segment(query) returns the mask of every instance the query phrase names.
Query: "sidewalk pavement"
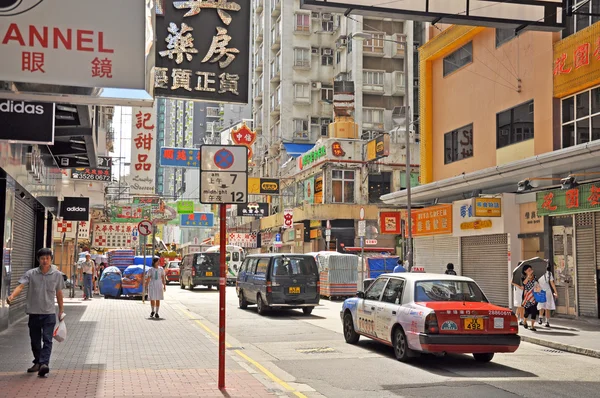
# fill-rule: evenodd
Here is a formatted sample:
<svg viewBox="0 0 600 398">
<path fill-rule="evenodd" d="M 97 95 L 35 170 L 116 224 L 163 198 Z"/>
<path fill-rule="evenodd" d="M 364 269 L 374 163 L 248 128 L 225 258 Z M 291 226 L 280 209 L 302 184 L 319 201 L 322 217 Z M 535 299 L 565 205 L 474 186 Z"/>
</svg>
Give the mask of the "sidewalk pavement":
<svg viewBox="0 0 600 398">
<path fill-rule="evenodd" d="M 264 397 L 273 396 L 279 391 L 267 388 L 266 383 L 248 366 L 228 351 L 226 363 L 226 392 L 220 392 L 217 385 L 218 375 L 218 343 L 205 333 L 187 316 L 166 301 L 162 302 L 160 313 L 161 319 L 149 319 L 150 303 L 142 304 L 141 300 L 117 300 L 103 299 L 96 296 L 94 300 L 84 302 L 81 298 L 64 300 L 68 333 L 67 340 L 62 343 L 54 342 L 49 374 L 45 379 L 25 372 L 32 360 L 26 318 L 0 334 L 0 395 L 8 397 L 31 397 L 44 396 L 76 398 L 81 397 L 240 397 Z"/>
<path fill-rule="evenodd" d="M 536 332 L 520 327 L 519 334 L 523 341 L 555 349 L 588 356 L 600 358 L 600 319 L 578 319 L 552 318 L 550 321 L 551 328 L 547 328 L 536 323 Z"/>
</svg>

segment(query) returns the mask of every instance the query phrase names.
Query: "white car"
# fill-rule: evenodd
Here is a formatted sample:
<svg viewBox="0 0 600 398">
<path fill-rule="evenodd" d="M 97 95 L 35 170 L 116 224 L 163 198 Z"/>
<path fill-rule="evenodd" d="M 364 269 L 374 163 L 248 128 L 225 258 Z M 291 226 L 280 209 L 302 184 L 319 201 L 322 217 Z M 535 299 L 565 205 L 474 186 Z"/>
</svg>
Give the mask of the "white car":
<svg viewBox="0 0 600 398">
<path fill-rule="evenodd" d="M 356 344 L 362 335 L 393 347 L 397 360 L 406 361 L 422 352 L 429 353 L 471 353 L 478 362 L 489 362 L 496 352 L 513 352 L 518 349 L 520 342 L 517 319 L 510 309 L 491 304 L 479 287 L 471 278 L 440 274 L 408 273 L 381 274 L 370 286 L 365 293 L 359 292 L 356 297 L 345 300 L 340 314 L 342 319 L 345 339 L 347 343 Z"/>
</svg>

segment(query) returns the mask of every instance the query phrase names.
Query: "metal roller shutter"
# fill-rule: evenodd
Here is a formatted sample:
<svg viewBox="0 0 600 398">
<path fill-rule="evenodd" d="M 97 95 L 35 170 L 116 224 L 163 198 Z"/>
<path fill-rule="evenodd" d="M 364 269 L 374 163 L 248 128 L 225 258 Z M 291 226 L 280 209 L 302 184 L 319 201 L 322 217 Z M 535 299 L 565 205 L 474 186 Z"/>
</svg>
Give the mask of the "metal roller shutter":
<svg viewBox="0 0 600 398">
<path fill-rule="evenodd" d="M 597 301 L 595 253 L 594 252 L 594 213 L 584 213 L 575 215 L 576 226 L 575 231 L 576 246 L 577 288 L 578 311 L 580 316 L 598 317 Z"/>
<path fill-rule="evenodd" d="M 31 207 L 16 196 L 15 204 L 14 221 L 13 225 L 14 227 L 12 241 L 11 264 L 12 269 L 11 276 L 11 292 L 18 286 L 18 282 L 22 275 L 28 270 L 34 267 L 35 226 L 35 212 Z M 27 286 L 19 297 L 15 299 L 14 304 L 10 307 L 11 314 L 15 314 L 14 316 L 19 317 L 23 315 L 22 309 L 24 309 L 26 300 L 27 290 Z"/>
<path fill-rule="evenodd" d="M 440 236 L 420 237 L 414 239 L 414 256 L 415 266 L 424 267 L 427 273 L 444 273 L 446 268 L 446 263 L 453 263 L 455 266 L 455 270 L 460 276 L 460 260 L 459 256 L 460 238 L 453 237 L 448 235 L 438 235 Z"/>
<path fill-rule="evenodd" d="M 595 236 L 596 258 L 596 269 L 600 271 L 600 212 L 595 212 Z"/>
<path fill-rule="evenodd" d="M 509 278 L 508 271 L 508 259 L 507 234 L 497 234 L 491 235 L 461 238 L 462 252 L 461 250 L 462 275 L 474 279 L 482 289 L 490 301 L 497 305 L 508 307 L 508 282 Z"/>
</svg>

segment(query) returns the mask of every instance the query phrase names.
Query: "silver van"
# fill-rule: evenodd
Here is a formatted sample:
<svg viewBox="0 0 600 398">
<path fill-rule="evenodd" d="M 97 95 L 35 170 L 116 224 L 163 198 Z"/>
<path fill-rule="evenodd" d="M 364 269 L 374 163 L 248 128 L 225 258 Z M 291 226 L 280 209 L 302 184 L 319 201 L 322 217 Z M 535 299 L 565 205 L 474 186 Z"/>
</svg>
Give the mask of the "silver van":
<svg viewBox="0 0 600 398">
<path fill-rule="evenodd" d="M 259 314 L 263 315 L 271 309 L 290 308 L 288 309 L 302 308 L 304 314 L 310 315 L 315 306 L 319 305 L 320 293 L 320 287 L 318 267 L 313 256 L 301 254 L 285 253 L 275 253 L 271 254 L 257 254 L 247 256 L 238 272 L 236 288 L 239 300 L 239 308 L 244 309 L 251 304 L 256 304 Z"/>
</svg>

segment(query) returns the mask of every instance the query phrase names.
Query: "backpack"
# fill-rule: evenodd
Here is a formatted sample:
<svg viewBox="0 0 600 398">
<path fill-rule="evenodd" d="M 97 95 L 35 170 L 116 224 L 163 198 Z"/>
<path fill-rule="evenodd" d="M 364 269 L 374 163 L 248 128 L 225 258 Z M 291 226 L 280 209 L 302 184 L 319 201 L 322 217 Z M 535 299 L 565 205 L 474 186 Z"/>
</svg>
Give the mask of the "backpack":
<svg viewBox="0 0 600 398">
<path fill-rule="evenodd" d="M 455 271 L 453 270 L 447 270 L 446 269 L 445 274 L 450 275 L 455 275 L 455 276 L 457 275 Z"/>
</svg>

